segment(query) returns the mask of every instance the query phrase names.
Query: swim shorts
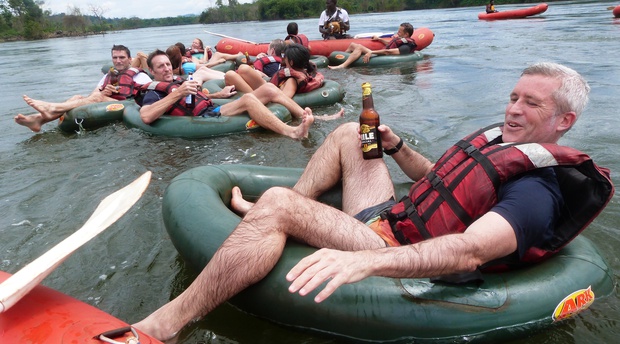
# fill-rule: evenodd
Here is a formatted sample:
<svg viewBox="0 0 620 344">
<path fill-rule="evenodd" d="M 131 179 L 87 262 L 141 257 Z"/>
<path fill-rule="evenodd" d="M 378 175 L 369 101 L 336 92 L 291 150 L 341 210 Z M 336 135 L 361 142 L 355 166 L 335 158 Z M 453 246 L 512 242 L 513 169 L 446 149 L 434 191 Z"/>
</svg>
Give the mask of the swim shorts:
<svg viewBox="0 0 620 344">
<path fill-rule="evenodd" d="M 219 117 L 221 116 L 220 109 L 221 106 L 213 107 L 215 106 L 210 106 L 206 108 L 197 116 L 206 117 Z"/>
<path fill-rule="evenodd" d="M 383 239 L 388 246 L 396 247 L 402 245 L 395 238 L 388 220 L 382 219 L 380 215 L 385 211 L 389 211 L 396 202 L 394 199 L 390 199 L 390 200 L 368 208 L 364 209 L 353 217 L 364 223 Z"/>
</svg>

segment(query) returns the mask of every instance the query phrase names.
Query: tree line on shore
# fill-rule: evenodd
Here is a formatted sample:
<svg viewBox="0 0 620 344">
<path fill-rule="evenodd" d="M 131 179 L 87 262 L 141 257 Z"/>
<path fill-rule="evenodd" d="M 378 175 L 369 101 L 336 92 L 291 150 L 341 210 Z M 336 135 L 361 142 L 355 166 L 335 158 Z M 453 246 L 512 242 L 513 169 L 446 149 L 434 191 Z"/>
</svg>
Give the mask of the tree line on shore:
<svg viewBox="0 0 620 344">
<path fill-rule="evenodd" d="M 118 30 L 179 25 L 248 21 L 291 20 L 318 17 L 325 8 L 325 0 L 256 0 L 251 3 L 240 4 L 238 0 L 216 0 L 214 7 L 206 8 L 201 14 L 149 19 L 142 19 L 137 17 L 123 18 L 108 18 L 104 16 L 108 9 L 101 5 L 89 4 L 87 9 L 69 5 L 65 13 L 55 14 L 43 9 L 44 1 L 38 0 L 0 0 L 0 40 L 28 40 L 67 36 L 78 36 Z M 489 0 L 338 0 L 338 6 L 347 10 L 349 14 L 383 12 L 424 9 L 484 6 Z M 515 3 L 510 0 L 496 0 L 496 5 Z M 524 0 L 516 3 L 540 3 L 540 0 Z"/>
</svg>

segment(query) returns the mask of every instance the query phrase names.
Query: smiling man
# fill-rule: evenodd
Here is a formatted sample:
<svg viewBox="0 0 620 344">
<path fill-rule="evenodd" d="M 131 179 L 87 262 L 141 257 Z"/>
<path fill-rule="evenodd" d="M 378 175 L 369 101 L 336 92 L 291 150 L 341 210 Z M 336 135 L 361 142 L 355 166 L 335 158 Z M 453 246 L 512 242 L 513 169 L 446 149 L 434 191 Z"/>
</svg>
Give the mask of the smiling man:
<svg viewBox="0 0 620 344">
<path fill-rule="evenodd" d="M 103 76 L 96 87 L 89 96 L 76 95 L 61 103 L 51 103 L 40 100 L 36 100 L 24 95 L 23 97 L 27 104 L 34 108 L 38 113 L 27 115 L 19 114 L 14 117 L 15 122 L 28 128 L 35 132 L 40 131 L 42 125 L 46 123 L 57 119 L 66 112 L 80 106 L 95 103 L 118 100 L 123 100 L 134 97 L 141 85 L 151 82 L 151 78 L 141 70 L 131 67 L 132 58 L 129 49 L 122 45 L 114 45 L 111 50 L 112 60 L 118 79 L 117 85 L 114 86 L 109 74 Z"/>
<path fill-rule="evenodd" d="M 266 83 L 252 92 L 245 94 L 238 99 L 220 106 L 214 105 L 210 99 L 228 98 L 237 93 L 233 86 L 227 86 L 219 92 L 207 95 L 200 90 L 204 80 L 200 77 L 200 68 L 195 75 L 194 80 L 183 81 L 174 79 L 171 63 L 166 53 L 160 50 L 156 50 L 148 56 L 147 63 L 156 82 L 145 85 L 141 88 L 147 90 L 141 103 L 140 118 L 148 125 L 164 115 L 183 116 L 201 116 L 206 117 L 235 116 L 247 112 L 251 118 L 262 127 L 297 140 L 307 138 L 309 128 L 315 120 L 310 108 L 303 109 L 276 86 L 270 83 Z M 289 110 L 294 117 L 302 119 L 300 125 L 296 127 L 290 126 L 283 122 L 264 105 L 271 102 L 282 104 Z M 188 107 L 185 100 L 188 95 L 194 95 L 196 100 L 195 107 Z"/>
<path fill-rule="evenodd" d="M 407 196 L 397 203 L 392 178 L 383 159 L 364 160 L 360 148 L 359 123 L 345 123 L 331 132 L 312 157 L 294 188 L 275 187 L 266 191 L 255 204 L 246 202 L 238 188 L 233 189 L 231 207 L 244 218 L 221 246 L 194 282 L 180 295 L 134 326 L 160 339 L 169 339 L 191 321 L 206 314 L 247 287 L 259 281 L 270 272 L 278 261 L 289 238 L 322 249 L 303 259 L 288 273 L 289 291 L 304 296 L 324 285 L 314 300 L 321 303 L 341 285 L 356 282 L 370 276 L 401 278 L 442 277 L 449 280 L 477 279 L 476 272 L 489 266 L 509 267 L 540 262 L 558 251 L 577 235 L 594 219 L 610 200 L 613 190 L 608 170 L 596 166 L 588 156 L 574 149 L 555 144 L 573 125 L 586 105 L 590 87 L 575 70 L 553 63 L 539 63 L 525 69 L 512 92 L 505 112 L 504 123 L 479 130 L 454 145 L 435 164 L 413 150 L 386 125 L 379 126 L 385 153 L 393 158 L 405 174 L 415 181 Z M 319 196 L 336 185 L 342 185 L 342 210 L 316 201 Z M 577 186 L 586 193 L 575 192 Z"/>
</svg>

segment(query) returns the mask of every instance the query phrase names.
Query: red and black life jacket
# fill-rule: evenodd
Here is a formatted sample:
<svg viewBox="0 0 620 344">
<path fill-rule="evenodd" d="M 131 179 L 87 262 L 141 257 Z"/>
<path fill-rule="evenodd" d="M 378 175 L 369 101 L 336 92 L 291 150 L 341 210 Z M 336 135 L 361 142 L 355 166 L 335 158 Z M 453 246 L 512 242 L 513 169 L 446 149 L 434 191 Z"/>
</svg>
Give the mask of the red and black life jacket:
<svg viewBox="0 0 620 344">
<path fill-rule="evenodd" d="M 285 42 L 287 40 L 291 40 L 295 43 L 300 44 L 307 48 L 309 47 L 309 40 L 306 35 L 302 34 L 297 34 L 299 35 L 289 35 L 285 38 Z"/>
<path fill-rule="evenodd" d="M 118 93 L 114 93 L 109 97 L 119 100 L 125 100 L 128 98 L 135 97 L 140 89 L 141 85 L 134 83 L 133 77 L 139 73 L 144 73 L 143 69 L 139 69 L 131 67 L 126 70 L 122 72 L 118 75 Z M 104 80 L 103 87 L 110 84 L 110 75 L 109 72 Z"/>
<path fill-rule="evenodd" d="M 211 52 L 213 51 L 209 50 L 205 51 L 204 49 L 195 49 L 197 50 L 192 49 L 188 49 L 185 54 L 185 56 L 191 59 L 193 55 L 198 54 L 206 54 L 207 56 L 207 60 L 211 58 L 213 53 Z"/>
<path fill-rule="evenodd" d="M 271 79 L 272 83 L 279 87 L 289 78 L 294 78 L 297 82 L 297 93 L 306 93 L 319 88 L 323 86 L 324 82 L 324 76 L 320 72 L 316 72 L 313 76 L 309 74 L 304 71 L 298 71 L 291 68 L 281 68 Z"/>
<path fill-rule="evenodd" d="M 187 109 L 185 101 L 186 97 L 182 97 L 181 99 L 166 110 L 165 114 L 173 116 L 196 116 L 201 114 L 203 110 L 213 105 L 211 99 L 201 91 L 196 93 L 195 106 L 193 109 Z M 168 95 L 176 89 L 182 84 L 183 80 L 177 77 L 174 82 L 166 82 L 154 81 L 142 86 L 141 91 L 145 93 L 149 91 L 158 91 Z M 140 97 L 135 99 L 138 105 L 142 106 L 141 97 Z"/>
<path fill-rule="evenodd" d="M 393 49 L 398 48 L 403 45 L 408 45 L 410 49 L 410 52 L 413 52 L 417 46 L 414 40 L 410 37 L 395 37 L 386 45 L 386 49 Z"/>
<path fill-rule="evenodd" d="M 609 170 L 595 165 L 589 156 L 575 149 L 554 144 L 501 144 L 501 127 L 495 125 L 483 129 L 465 138 L 449 149 L 437 162 L 430 173 L 412 186 L 409 193 L 384 216 L 390 223 L 395 236 L 402 244 L 412 243 L 447 234 L 464 232 L 470 224 L 490 210 L 497 202 L 497 194 L 500 186 L 512 177 L 538 168 L 553 167 L 555 171 L 565 203 L 552 238 L 542 247 L 531 247 L 521 259 L 522 263 L 540 261 L 558 251 L 580 233 L 603 210 L 615 191 L 609 175 Z"/>
<path fill-rule="evenodd" d="M 266 66 L 271 64 L 276 62 L 279 66 L 282 62 L 282 58 L 278 56 L 276 56 L 268 55 L 256 60 L 253 62 L 254 68 L 260 71 L 263 71 Z"/>
</svg>

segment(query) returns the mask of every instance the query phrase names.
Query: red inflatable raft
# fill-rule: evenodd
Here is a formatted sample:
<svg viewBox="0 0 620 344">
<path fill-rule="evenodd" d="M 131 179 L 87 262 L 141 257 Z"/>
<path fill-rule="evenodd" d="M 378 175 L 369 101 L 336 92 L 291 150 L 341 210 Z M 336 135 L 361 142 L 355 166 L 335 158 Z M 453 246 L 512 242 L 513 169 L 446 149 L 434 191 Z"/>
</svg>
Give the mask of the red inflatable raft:
<svg viewBox="0 0 620 344">
<path fill-rule="evenodd" d="M 38 285 L 11 308 L 0 314 L 0 343 L 32 343 L 41 344 L 45 343 L 64 344 L 102 344 L 107 342 L 94 338 L 102 333 L 108 338 L 124 343 L 128 338 L 133 337 L 137 334 L 140 344 L 163 344 L 147 335 L 134 329 L 134 335 L 128 324 L 92 306 L 52 289 Z M 8 278 L 10 274 L 0 271 L 0 283 Z"/>
<path fill-rule="evenodd" d="M 354 42 L 365 46 L 373 50 L 386 48 L 381 42 L 372 40 L 368 38 L 360 39 L 317 40 L 312 40 L 308 43 L 311 55 L 319 55 L 328 56 L 334 51 L 345 51 L 350 44 Z M 235 54 L 240 52 L 247 53 L 252 56 L 256 56 L 260 53 L 266 53 L 268 48 L 269 43 L 251 43 L 247 41 L 239 40 L 232 38 L 224 38 L 219 41 L 215 47 L 217 51 L 231 54 Z M 419 28 L 414 30 L 413 37 L 417 45 L 417 50 L 421 50 L 430 45 L 434 38 L 434 34 L 429 28 Z"/>
<path fill-rule="evenodd" d="M 620 5 L 619 5 L 615 7 L 612 12 L 614 16 L 614 17 L 619 18 L 620 18 Z"/>
<path fill-rule="evenodd" d="M 517 19 L 531 16 L 545 12 L 549 6 L 545 3 L 543 3 L 538 5 L 531 7 L 523 9 L 501 11 L 493 13 L 487 13 L 483 12 L 478 14 L 478 19 L 485 20 Z"/>
</svg>

